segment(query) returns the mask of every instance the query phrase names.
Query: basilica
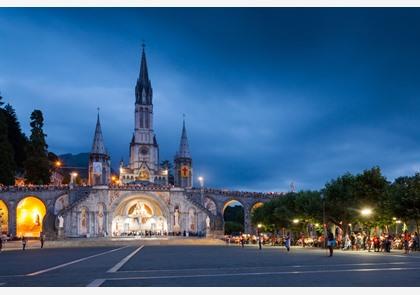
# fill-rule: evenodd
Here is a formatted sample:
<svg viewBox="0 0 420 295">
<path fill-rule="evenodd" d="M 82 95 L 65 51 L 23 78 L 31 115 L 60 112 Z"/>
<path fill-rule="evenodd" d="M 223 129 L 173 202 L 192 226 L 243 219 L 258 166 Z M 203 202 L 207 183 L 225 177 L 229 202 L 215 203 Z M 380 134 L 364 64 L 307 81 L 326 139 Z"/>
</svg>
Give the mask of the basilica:
<svg viewBox="0 0 420 295">
<path fill-rule="evenodd" d="M 140 69 L 134 92 L 134 127 L 129 149 L 129 163 L 120 162 L 118 179 L 111 180 L 111 160 L 106 148 L 98 113 L 88 165 L 88 185 L 78 186 L 72 180 L 69 186 L 37 186 L 0 188 L 0 218 L 1 232 L 16 236 L 39 237 L 42 231 L 50 239 L 81 237 L 89 238 L 96 237 L 165 236 L 221 236 L 224 231 L 224 210 L 232 204 L 241 204 L 244 209 L 244 232 L 256 232 L 251 223 L 252 210 L 271 199 L 273 195 L 250 192 L 242 192 L 205 188 L 200 184 L 199 188 L 193 187 L 193 163 L 189 147 L 185 119 L 182 125 L 179 147 L 174 156 L 174 184 L 169 184 L 169 169 L 160 165 L 158 140 L 153 127 L 153 90 L 148 70 L 144 46 L 141 54 Z"/>
</svg>

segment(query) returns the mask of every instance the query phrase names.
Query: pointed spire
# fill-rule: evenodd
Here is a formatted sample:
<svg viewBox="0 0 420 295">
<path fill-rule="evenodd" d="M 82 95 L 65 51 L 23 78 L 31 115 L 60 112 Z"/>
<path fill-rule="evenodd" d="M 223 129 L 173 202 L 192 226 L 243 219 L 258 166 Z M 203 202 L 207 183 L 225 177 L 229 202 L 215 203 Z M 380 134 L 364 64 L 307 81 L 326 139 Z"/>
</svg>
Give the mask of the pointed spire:
<svg viewBox="0 0 420 295">
<path fill-rule="evenodd" d="M 140 73 L 139 77 L 140 81 L 146 85 L 149 81 L 147 64 L 145 52 L 145 45 L 143 42 L 142 47 L 142 53 L 141 62 Z"/>
<path fill-rule="evenodd" d="M 151 83 L 149 78 L 145 50 L 145 46 L 144 41 L 142 45 L 142 50 L 140 70 L 139 77 L 138 77 L 135 91 L 136 97 L 136 104 L 152 104 L 152 90 Z"/>
<path fill-rule="evenodd" d="M 183 125 L 181 137 L 179 150 L 177 154 L 177 157 L 180 158 L 191 158 L 189 150 L 189 147 L 187 135 L 185 124 L 185 114 L 183 114 Z"/>
<path fill-rule="evenodd" d="M 91 153 L 94 154 L 107 154 L 104 144 L 103 137 L 101 129 L 99 114 L 99 107 L 98 109 L 97 120 L 94 137 Z"/>
</svg>

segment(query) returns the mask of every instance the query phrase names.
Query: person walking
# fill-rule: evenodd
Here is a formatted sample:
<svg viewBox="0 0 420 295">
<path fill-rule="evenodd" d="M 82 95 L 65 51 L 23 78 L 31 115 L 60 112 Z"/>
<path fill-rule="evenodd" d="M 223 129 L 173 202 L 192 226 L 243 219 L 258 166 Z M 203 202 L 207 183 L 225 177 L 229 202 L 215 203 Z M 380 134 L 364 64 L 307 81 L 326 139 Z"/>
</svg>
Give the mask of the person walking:
<svg viewBox="0 0 420 295">
<path fill-rule="evenodd" d="M 44 233 L 41 232 L 40 237 L 41 249 L 42 249 L 44 245 L 45 237 Z"/>
<path fill-rule="evenodd" d="M 408 254 L 409 252 L 409 243 L 411 239 L 411 236 L 409 232 L 407 231 L 409 230 L 405 230 L 403 237 L 404 239 L 403 244 L 404 242 L 404 248 L 405 252 L 403 253 Z"/>
<path fill-rule="evenodd" d="M 259 246 L 259 250 L 262 250 L 262 237 L 260 233 L 258 239 Z"/>
<path fill-rule="evenodd" d="M 334 236 L 330 229 L 328 229 L 327 232 L 327 245 L 329 249 L 329 253 L 330 253 L 329 257 L 332 257 L 333 255 L 333 249 L 335 246 L 335 241 Z"/>
<path fill-rule="evenodd" d="M 291 241 L 290 233 L 288 231 L 285 241 L 285 246 L 288 252 L 290 251 Z"/>
<path fill-rule="evenodd" d="M 245 241 L 243 235 L 241 231 L 240 235 L 240 239 L 241 247 L 244 248 Z"/>
<path fill-rule="evenodd" d="M 24 252 L 26 247 L 27 241 L 25 236 L 24 236 L 22 236 L 22 249 Z"/>
</svg>

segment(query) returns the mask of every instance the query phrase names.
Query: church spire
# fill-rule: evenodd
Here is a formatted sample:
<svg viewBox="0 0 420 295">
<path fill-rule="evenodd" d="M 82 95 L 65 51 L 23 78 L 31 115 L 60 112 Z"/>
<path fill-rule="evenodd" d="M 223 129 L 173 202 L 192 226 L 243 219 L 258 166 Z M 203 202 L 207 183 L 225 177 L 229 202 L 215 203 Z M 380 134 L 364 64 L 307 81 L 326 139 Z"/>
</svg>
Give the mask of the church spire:
<svg viewBox="0 0 420 295">
<path fill-rule="evenodd" d="M 152 104 L 152 90 L 151 83 L 149 78 L 145 50 L 145 46 L 143 42 L 142 47 L 142 52 L 140 70 L 139 77 L 138 77 L 135 91 L 136 97 L 136 104 L 141 104 L 148 105 Z"/>
<path fill-rule="evenodd" d="M 182 132 L 181 137 L 179 150 L 177 156 L 179 158 L 191 158 L 189 150 L 189 147 L 187 135 L 185 124 L 185 115 L 184 115 Z"/>
<path fill-rule="evenodd" d="M 102 132 L 101 129 L 99 114 L 99 109 L 98 107 L 97 121 L 96 126 L 93 143 L 92 147 L 91 154 L 107 154 L 105 149 Z"/>
</svg>

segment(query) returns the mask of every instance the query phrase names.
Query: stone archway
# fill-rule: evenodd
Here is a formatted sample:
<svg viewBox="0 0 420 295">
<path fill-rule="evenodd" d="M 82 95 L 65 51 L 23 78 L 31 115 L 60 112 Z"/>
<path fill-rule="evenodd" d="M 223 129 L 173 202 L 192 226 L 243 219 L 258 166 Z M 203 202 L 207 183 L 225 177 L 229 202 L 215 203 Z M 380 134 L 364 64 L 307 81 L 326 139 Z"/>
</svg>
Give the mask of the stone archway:
<svg viewBox="0 0 420 295">
<path fill-rule="evenodd" d="M 43 229 L 43 219 L 46 214 L 47 210 L 46 206 L 42 200 L 35 196 L 27 196 L 19 201 L 16 208 L 16 235 L 19 237 L 23 236 L 28 237 L 39 237 Z"/>
<path fill-rule="evenodd" d="M 222 209 L 222 213 L 224 224 L 224 234 L 239 234 L 240 232 L 244 233 L 246 224 L 245 219 L 245 206 L 239 201 L 235 199 L 230 199 L 229 201 L 225 202 Z"/>
<path fill-rule="evenodd" d="M 9 210 L 7 205 L 5 201 L 1 200 L 0 201 L 0 235 L 2 234 L 6 234 L 10 231 L 8 229 L 9 215 Z"/>
<path fill-rule="evenodd" d="M 150 232 L 161 235 L 165 234 L 169 231 L 170 227 L 169 223 L 170 221 L 168 208 L 162 204 L 161 200 L 157 197 L 146 194 L 138 194 L 129 195 L 116 204 L 112 212 L 112 219 L 111 230 L 112 236 L 132 236 L 143 235 L 147 232 Z"/>
</svg>

